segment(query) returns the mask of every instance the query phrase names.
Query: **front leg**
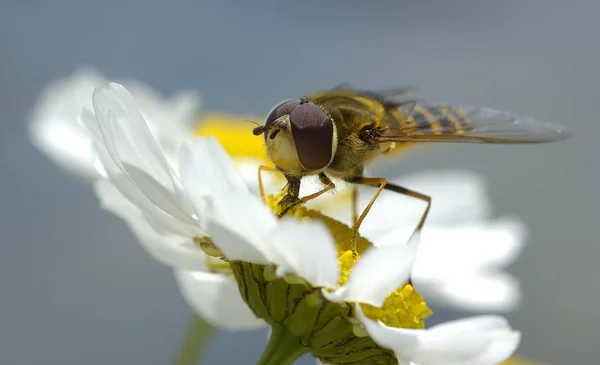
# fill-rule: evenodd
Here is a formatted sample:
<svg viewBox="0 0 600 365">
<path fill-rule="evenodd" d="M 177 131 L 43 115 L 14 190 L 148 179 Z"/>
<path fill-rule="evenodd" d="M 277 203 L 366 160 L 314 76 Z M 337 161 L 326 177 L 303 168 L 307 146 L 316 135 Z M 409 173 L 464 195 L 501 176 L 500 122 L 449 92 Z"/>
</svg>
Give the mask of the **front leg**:
<svg viewBox="0 0 600 365">
<path fill-rule="evenodd" d="M 327 192 L 335 188 L 335 184 L 323 173 L 319 173 L 319 181 L 326 186 L 324 188 L 314 193 L 299 199 L 300 182 L 300 178 L 288 178 L 289 187 L 287 193 L 284 197 L 278 204 L 280 211 L 277 215 L 280 218 L 292 208 L 297 205 L 305 203 L 310 200 L 314 199 Z"/>
<path fill-rule="evenodd" d="M 284 174 L 288 182 L 287 187 L 287 191 L 281 200 L 277 204 L 276 216 L 280 219 L 287 211 L 300 202 L 299 196 L 300 188 L 300 184 L 301 180 L 297 177 L 286 175 Z"/>
</svg>

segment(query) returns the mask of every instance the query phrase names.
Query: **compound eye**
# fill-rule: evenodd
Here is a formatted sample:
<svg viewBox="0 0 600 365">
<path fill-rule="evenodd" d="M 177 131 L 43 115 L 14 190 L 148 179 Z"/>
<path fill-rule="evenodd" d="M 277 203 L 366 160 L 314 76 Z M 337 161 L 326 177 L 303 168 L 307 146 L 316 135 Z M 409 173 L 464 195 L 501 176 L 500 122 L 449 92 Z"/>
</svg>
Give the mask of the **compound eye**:
<svg viewBox="0 0 600 365">
<path fill-rule="evenodd" d="M 269 114 L 265 122 L 265 126 L 268 128 L 274 121 L 280 118 L 285 115 L 290 114 L 301 102 L 298 98 L 293 100 L 287 100 L 281 103 L 274 108 Z"/>
<path fill-rule="evenodd" d="M 334 128 L 332 119 L 318 106 L 312 103 L 304 103 L 294 108 L 290 115 L 290 123 L 298 157 L 304 167 L 311 170 L 317 170 L 325 167 L 331 162 L 333 151 L 333 140 Z"/>
</svg>

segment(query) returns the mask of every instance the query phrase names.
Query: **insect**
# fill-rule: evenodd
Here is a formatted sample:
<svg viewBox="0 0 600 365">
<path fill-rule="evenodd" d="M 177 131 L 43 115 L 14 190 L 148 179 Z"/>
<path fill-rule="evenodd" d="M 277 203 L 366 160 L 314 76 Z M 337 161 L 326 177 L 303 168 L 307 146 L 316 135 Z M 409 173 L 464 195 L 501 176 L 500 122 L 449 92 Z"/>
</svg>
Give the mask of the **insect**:
<svg viewBox="0 0 600 365">
<path fill-rule="evenodd" d="M 338 178 L 352 184 L 352 198 L 353 240 L 354 242 L 359 228 L 381 191 L 385 189 L 420 199 L 426 202 L 427 206 L 415 230 L 420 231 L 427 217 L 431 203 L 431 197 L 391 183 L 385 178 L 365 177 L 363 173 L 365 165 L 380 156 L 396 149 L 419 143 L 444 142 L 514 144 L 554 142 L 571 136 L 567 129 L 510 113 L 482 107 L 472 107 L 449 104 L 422 104 L 407 97 L 413 89 L 404 87 L 380 91 L 357 90 L 345 83 L 331 89 L 312 93 L 297 99 L 285 100 L 273 108 L 268 115 L 264 124 L 254 128 L 253 133 L 264 137 L 267 153 L 275 168 L 259 166 L 259 186 L 264 200 L 261 175 L 263 171 L 278 171 L 287 178 L 287 192 L 278 204 L 280 208 L 278 216 L 282 216 L 294 206 L 315 198 L 335 188 L 329 176 Z M 299 198 L 301 178 L 307 175 L 317 175 L 324 187 L 318 192 Z M 378 188 L 370 202 L 359 216 L 357 206 L 357 185 L 366 185 Z"/>
</svg>

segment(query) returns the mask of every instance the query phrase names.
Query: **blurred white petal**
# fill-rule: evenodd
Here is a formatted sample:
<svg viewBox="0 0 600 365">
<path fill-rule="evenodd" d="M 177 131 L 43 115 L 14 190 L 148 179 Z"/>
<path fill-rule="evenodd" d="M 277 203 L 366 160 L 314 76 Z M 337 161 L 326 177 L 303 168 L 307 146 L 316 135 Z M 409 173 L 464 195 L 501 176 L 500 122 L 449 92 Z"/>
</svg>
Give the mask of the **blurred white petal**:
<svg viewBox="0 0 600 365">
<path fill-rule="evenodd" d="M 93 110 L 92 95 L 95 87 L 106 84 L 108 81 L 106 77 L 92 67 L 81 67 L 68 76 L 50 83 L 41 93 L 28 119 L 31 142 L 56 164 L 71 173 L 92 180 L 99 178 L 101 167 L 96 165 L 93 143 L 86 129 L 77 121 L 82 109 Z M 200 103 L 200 95 L 195 91 L 182 91 L 166 99 L 149 86 L 137 80 L 129 79 L 123 82 L 136 101 L 153 135 L 158 141 L 170 162 L 175 162 L 180 145 L 186 140 L 190 139 L 192 124 L 195 120 Z"/>
<path fill-rule="evenodd" d="M 189 304 L 198 314 L 210 324 L 221 329 L 230 330 L 251 330 L 260 328 L 266 325 L 264 321 L 255 316 L 240 296 L 236 282 L 229 276 L 221 274 L 175 270 L 175 276 L 179 284 L 182 293 L 184 297 Z"/>
<path fill-rule="evenodd" d="M 424 279 L 416 275 L 411 276 L 412 282 L 417 291 L 430 301 L 434 301 L 443 305 L 475 312 L 506 311 L 515 310 L 521 300 L 521 291 L 518 281 L 510 275 L 502 273 L 495 274 L 481 273 L 473 273 L 469 275 L 456 275 L 449 272 L 447 276 L 434 278 Z"/>
<path fill-rule="evenodd" d="M 102 75 L 90 68 L 81 68 L 66 78 L 58 80 L 48 85 L 42 92 L 29 118 L 29 130 L 32 143 L 44 153 L 55 163 L 72 174 L 92 180 L 98 178 L 98 173 L 94 165 L 94 154 L 92 142 L 86 130 L 82 128 L 77 121 L 78 116 L 83 106 L 91 108 L 92 104 L 91 96 L 95 86 L 106 81 Z"/>
<path fill-rule="evenodd" d="M 525 228 L 521 222 L 510 220 L 499 220 L 495 222 L 458 226 L 425 228 L 422 237 L 421 246 L 411 274 L 411 279 L 416 288 L 426 299 L 457 308 L 478 311 L 505 311 L 515 309 L 520 302 L 521 294 L 517 280 L 502 271 L 514 261 L 524 245 Z"/>
<path fill-rule="evenodd" d="M 494 221 L 470 224 L 447 226 L 435 226 L 424 229 L 421 248 L 415 270 L 424 274 L 428 271 L 445 270 L 466 272 L 465 271 L 493 269 L 502 268 L 514 262 L 522 250 L 526 236 L 526 228 L 521 221 L 504 219 Z M 456 264 L 459 259 L 461 264 Z"/>
<path fill-rule="evenodd" d="M 239 172 L 242 176 L 251 191 L 259 195 L 258 174 L 258 170 L 259 166 L 264 164 L 261 160 L 249 157 L 247 158 L 235 158 L 234 161 Z M 271 172 L 262 172 L 262 177 L 265 193 L 268 195 L 280 190 L 285 183 L 285 181 L 282 174 Z"/>
</svg>

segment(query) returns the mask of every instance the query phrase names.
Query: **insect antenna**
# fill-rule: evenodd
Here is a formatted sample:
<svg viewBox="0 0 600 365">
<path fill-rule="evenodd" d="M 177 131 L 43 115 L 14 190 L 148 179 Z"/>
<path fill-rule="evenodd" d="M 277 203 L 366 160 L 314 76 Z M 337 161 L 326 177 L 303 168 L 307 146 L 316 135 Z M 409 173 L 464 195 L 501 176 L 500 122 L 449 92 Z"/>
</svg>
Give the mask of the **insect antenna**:
<svg viewBox="0 0 600 365">
<path fill-rule="evenodd" d="M 256 125 L 257 127 L 256 126 L 253 130 L 253 134 L 257 136 L 263 134 L 265 130 L 264 126 L 262 125 L 261 125 L 255 121 L 251 120 L 244 120 L 246 121 Z"/>
</svg>

